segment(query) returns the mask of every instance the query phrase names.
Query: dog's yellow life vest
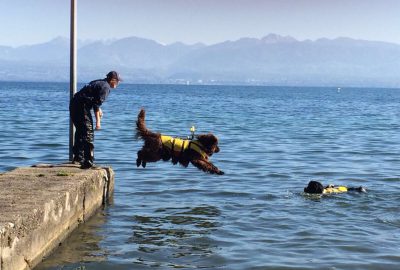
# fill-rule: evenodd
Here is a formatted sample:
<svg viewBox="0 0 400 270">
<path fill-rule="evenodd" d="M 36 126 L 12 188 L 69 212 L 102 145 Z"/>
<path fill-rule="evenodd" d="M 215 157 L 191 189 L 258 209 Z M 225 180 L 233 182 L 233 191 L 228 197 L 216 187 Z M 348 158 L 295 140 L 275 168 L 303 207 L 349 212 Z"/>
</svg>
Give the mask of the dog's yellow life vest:
<svg viewBox="0 0 400 270">
<path fill-rule="evenodd" d="M 333 186 L 329 186 L 325 188 L 324 188 L 323 192 L 324 194 L 337 193 L 343 193 L 348 191 L 348 188 L 344 186 L 336 186 L 338 187 Z"/>
<path fill-rule="evenodd" d="M 178 155 L 187 149 L 191 149 L 197 152 L 204 158 L 208 157 L 207 156 L 206 152 L 202 149 L 203 147 L 201 143 L 197 141 L 186 140 L 169 136 L 161 135 L 162 144 L 167 148 L 172 150 L 173 154 L 178 153 Z"/>
</svg>

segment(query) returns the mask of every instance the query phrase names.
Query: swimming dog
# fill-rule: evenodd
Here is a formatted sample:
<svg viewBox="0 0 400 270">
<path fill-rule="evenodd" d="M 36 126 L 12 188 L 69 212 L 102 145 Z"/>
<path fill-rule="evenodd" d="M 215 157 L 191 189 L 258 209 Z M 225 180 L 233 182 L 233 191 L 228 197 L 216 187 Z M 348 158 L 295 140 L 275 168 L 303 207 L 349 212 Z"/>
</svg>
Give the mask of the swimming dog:
<svg viewBox="0 0 400 270">
<path fill-rule="evenodd" d="M 363 186 L 357 187 L 351 187 L 341 186 L 329 185 L 325 187 L 319 182 L 317 181 L 309 181 L 308 186 L 304 188 L 304 192 L 306 193 L 313 194 L 332 194 L 348 192 L 349 191 L 366 192 L 366 190 Z"/>
</svg>

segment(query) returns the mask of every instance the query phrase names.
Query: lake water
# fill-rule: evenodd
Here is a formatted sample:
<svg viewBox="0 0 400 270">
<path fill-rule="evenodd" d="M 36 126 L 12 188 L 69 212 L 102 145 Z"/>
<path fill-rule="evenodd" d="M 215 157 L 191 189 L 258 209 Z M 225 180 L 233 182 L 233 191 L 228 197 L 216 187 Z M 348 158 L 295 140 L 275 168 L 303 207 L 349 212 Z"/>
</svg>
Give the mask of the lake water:
<svg viewBox="0 0 400 270">
<path fill-rule="evenodd" d="M 103 107 L 102 130 L 95 133 L 95 154 L 97 163 L 112 166 L 116 172 L 114 201 L 88 222 L 84 224 L 51 256 L 35 269 L 62 269 L 216 269 L 400 269 L 400 91 L 395 89 L 361 89 L 311 88 L 215 86 L 137 85 L 121 84 L 119 88 L 112 92 Z M 0 83 L 0 172 L 37 163 L 60 163 L 68 160 L 68 83 L 4 83 Z M 195 125 L 199 133 L 212 132 L 219 137 L 221 151 L 210 159 L 227 174 L 221 176 L 207 175 L 190 165 L 187 169 L 167 163 L 149 163 L 145 169 L 135 167 L 136 153 L 143 143 L 134 138 L 134 125 L 137 114 L 141 106 L 147 109 L 147 124 L 150 129 L 171 135 L 188 136 L 190 126 Z M 311 198 L 303 195 L 302 190 L 311 179 L 350 186 L 364 186 L 369 190 L 367 194 L 351 193 L 320 198 Z"/>
</svg>

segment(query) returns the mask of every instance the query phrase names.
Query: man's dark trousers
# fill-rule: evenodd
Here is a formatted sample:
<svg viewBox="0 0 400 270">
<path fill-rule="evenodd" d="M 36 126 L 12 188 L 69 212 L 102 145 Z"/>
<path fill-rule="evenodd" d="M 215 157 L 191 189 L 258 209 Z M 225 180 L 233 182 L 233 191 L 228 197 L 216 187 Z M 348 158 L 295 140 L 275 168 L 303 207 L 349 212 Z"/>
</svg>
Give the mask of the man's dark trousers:
<svg viewBox="0 0 400 270">
<path fill-rule="evenodd" d="M 72 99 L 70 105 L 70 113 L 71 119 L 76 129 L 75 136 L 75 140 L 73 148 L 74 160 L 79 162 L 88 161 L 93 162 L 94 158 L 93 154 L 94 146 L 94 140 L 93 121 L 90 109 L 85 103 L 75 99 Z"/>
</svg>

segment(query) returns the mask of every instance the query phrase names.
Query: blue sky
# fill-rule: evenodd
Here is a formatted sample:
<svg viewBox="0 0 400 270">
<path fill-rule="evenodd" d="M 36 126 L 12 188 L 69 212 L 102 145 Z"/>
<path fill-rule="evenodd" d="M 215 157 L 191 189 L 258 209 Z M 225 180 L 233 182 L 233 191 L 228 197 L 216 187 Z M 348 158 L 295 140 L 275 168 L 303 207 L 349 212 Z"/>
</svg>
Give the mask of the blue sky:
<svg viewBox="0 0 400 270">
<path fill-rule="evenodd" d="M 400 44 L 400 0 L 208 0 L 78 0 L 78 38 L 83 40 L 108 39 L 136 36 L 153 39 L 166 44 L 180 41 L 190 44 L 200 42 L 211 44 L 227 40 L 233 40 L 243 37 L 254 37 L 259 38 L 271 33 L 290 35 L 300 40 L 308 39 L 345 37 L 392 42 Z M 69 37 L 69 16 L 70 0 L 0 0 L 2 33 L 0 37 L 0 45 L 17 46 L 44 42 L 58 36 Z"/>
</svg>

